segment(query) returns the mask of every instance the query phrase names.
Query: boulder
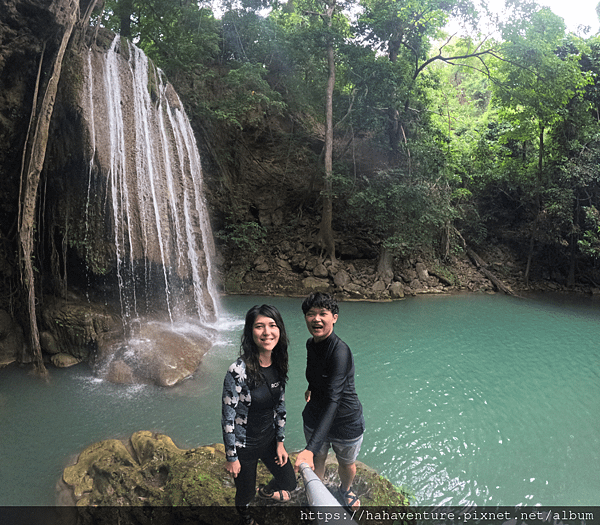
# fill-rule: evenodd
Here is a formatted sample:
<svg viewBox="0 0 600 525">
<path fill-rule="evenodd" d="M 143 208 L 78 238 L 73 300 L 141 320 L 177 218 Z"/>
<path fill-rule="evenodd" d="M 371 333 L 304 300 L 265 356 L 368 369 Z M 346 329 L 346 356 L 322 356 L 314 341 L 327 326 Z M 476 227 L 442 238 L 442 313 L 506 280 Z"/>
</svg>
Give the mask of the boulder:
<svg viewBox="0 0 600 525">
<path fill-rule="evenodd" d="M 308 258 L 305 265 L 305 269 L 310 272 L 312 272 L 316 267 L 319 263 L 319 259 L 316 257 L 312 257 Z"/>
<path fill-rule="evenodd" d="M 351 298 L 356 299 L 361 299 L 366 297 L 365 290 L 358 284 L 354 283 L 350 283 L 345 286 L 344 290 Z"/>
<path fill-rule="evenodd" d="M 429 279 L 429 274 L 427 269 L 424 263 L 420 262 L 419 262 L 415 264 L 415 269 L 419 280 L 426 284 Z"/>
<path fill-rule="evenodd" d="M 304 290 L 304 293 L 315 292 L 319 291 L 324 293 L 329 291 L 330 287 L 330 284 L 328 280 L 321 279 L 311 276 L 309 276 L 302 280 L 302 286 Z"/>
<path fill-rule="evenodd" d="M 276 259 L 276 264 L 281 268 L 285 270 L 291 271 L 292 269 L 292 267 L 289 262 L 283 259 L 279 258 Z"/>
<path fill-rule="evenodd" d="M 256 271 L 257 271 L 261 273 L 266 273 L 268 272 L 270 268 L 266 260 L 263 256 L 259 256 L 254 262 L 255 267 Z"/>
<path fill-rule="evenodd" d="M 53 334 L 49 331 L 42 331 L 40 334 L 40 345 L 43 351 L 49 354 L 53 355 L 61 353 L 61 351 L 57 341 Z"/>
<path fill-rule="evenodd" d="M 322 264 L 317 264 L 313 270 L 313 275 L 318 278 L 327 278 L 329 274 L 329 273 L 326 267 Z"/>
<path fill-rule="evenodd" d="M 56 353 L 51 356 L 51 360 L 52 364 L 58 368 L 67 368 L 80 363 L 81 359 L 76 358 L 70 354 L 62 353 Z"/>
<path fill-rule="evenodd" d="M 191 449 L 179 449 L 168 436 L 147 431 L 133 433 L 128 443 L 110 439 L 91 445 L 80 454 L 75 463 L 64 470 L 60 487 L 71 499 L 70 503 L 77 512 L 72 524 L 85 525 L 160 523 L 164 525 L 191 523 L 199 525 L 223 525 L 238 521 L 234 505 L 235 485 L 224 468 L 225 454 L 223 444 L 209 445 Z M 357 462 L 357 473 L 353 486 L 363 506 L 379 506 L 389 511 L 406 511 L 409 501 L 402 491 L 364 464 Z M 309 510 L 303 483 L 299 475 L 298 489 L 293 492 L 290 505 L 275 505 L 256 497 L 250 504 L 250 511 L 260 523 L 271 523 L 281 525 L 299 525 L 299 510 Z M 335 459 L 331 455 L 326 462 L 324 484 L 334 495 L 340 483 Z M 266 484 L 272 476 L 260 461 L 257 472 L 257 484 Z M 365 516 L 363 521 L 359 518 L 359 525 L 379 525 L 385 522 Z M 293 463 L 295 454 L 290 454 L 289 460 Z"/>
<path fill-rule="evenodd" d="M 399 299 L 404 298 L 404 288 L 403 286 L 400 282 L 396 281 L 391 284 L 389 289 L 390 295 L 392 299 Z"/>
<path fill-rule="evenodd" d="M 380 293 L 386 290 L 387 286 L 385 282 L 380 280 L 379 280 L 374 283 L 372 287 L 372 291 L 375 293 Z"/>
<path fill-rule="evenodd" d="M 128 340 L 121 339 L 114 341 L 108 339 L 100 342 L 98 349 L 99 358 L 94 368 L 97 375 L 111 382 L 128 384 L 141 383 L 149 383 L 161 386 L 172 386 L 192 375 L 198 367 L 202 358 L 212 345 L 208 337 L 198 333 L 181 331 L 169 323 L 148 322 L 141 325 L 137 334 Z"/>
<path fill-rule="evenodd" d="M 343 269 L 341 269 L 335 274 L 334 279 L 334 284 L 340 288 L 344 288 L 345 287 L 350 283 L 351 279 L 350 275 Z"/>
<path fill-rule="evenodd" d="M 90 351 L 100 340 L 109 334 L 120 334 L 124 330 L 120 317 L 104 305 L 93 303 L 84 299 L 71 298 L 67 300 L 54 297 L 46 299 L 42 313 L 42 319 L 45 328 L 44 332 L 43 345 L 53 353 L 65 353 L 70 354 L 80 360 L 87 359 Z"/>
</svg>

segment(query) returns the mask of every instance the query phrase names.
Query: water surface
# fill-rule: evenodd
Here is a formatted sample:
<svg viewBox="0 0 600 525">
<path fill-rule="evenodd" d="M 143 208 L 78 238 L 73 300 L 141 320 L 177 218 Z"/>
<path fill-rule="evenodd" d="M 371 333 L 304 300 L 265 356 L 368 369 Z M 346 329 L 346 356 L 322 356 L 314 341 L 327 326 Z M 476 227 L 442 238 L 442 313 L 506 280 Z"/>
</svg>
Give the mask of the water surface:
<svg viewBox="0 0 600 525">
<path fill-rule="evenodd" d="M 466 295 L 412 298 L 395 303 L 342 303 L 336 331 L 351 347 L 355 356 L 357 389 L 364 406 L 367 429 L 360 458 L 396 484 L 408 487 L 422 504 L 531 505 L 600 505 L 600 352 L 597 339 L 600 328 L 600 303 L 591 300 L 519 299 L 501 296 Z M 151 430 L 169 434 L 182 449 L 221 441 L 220 398 L 224 371 L 237 355 L 244 313 L 254 304 L 268 302 L 281 309 L 290 337 L 291 375 L 287 391 L 288 421 L 286 445 L 292 451 L 303 447 L 301 412 L 303 404 L 306 330 L 297 298 L 226 297 L 222 303 L 227 314 L 220 322 L 220 340 L 214 345 L 193 378 L 173 388 L 115 385 L 95 379 L 85 366 L 52 370 L 49 384 L 14 366 L 0 371 L 0 505 L 26 505 L 57 504 L 56 486 L 63 469 L 88 445 L 106 438 L 127 438 L 136 430 Z"/>
</svg>

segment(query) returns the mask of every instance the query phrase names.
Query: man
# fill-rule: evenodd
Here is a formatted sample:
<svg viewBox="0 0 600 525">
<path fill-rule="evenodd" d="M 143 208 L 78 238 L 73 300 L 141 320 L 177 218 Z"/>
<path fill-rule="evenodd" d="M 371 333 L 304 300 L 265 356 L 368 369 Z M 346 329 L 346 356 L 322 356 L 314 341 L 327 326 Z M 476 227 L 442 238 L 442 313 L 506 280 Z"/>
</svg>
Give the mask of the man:
<svg viewBox="0 0 600 525">
<path fill-rule="evenodd" d="M 297 472 L 301 463 L 307 463 L 315 472 L 320 479 L 324 478 L 327 454 L 331 445 L 335 453 L 338 463 L 338 471 L 341 482 L 339 490 L 346 507 L 353 511 L 360 507 L 360 502 L 355 493 L 350 489 L 356 474 L 356 467 L 355 463 L 361 447 L 365 427 L 362 406 L 356 393 L 354 379 L 354 361 L 350 349 L 334 332 L 334 325 L 338 319 L 339 307 L 334 298 L 327 294 L 318 292 L 309 295 L 303 302 L 302 307 L 307 327 L 312 336 L 307 342 L 307 362 L 306 377 L 309 385 L 305 395 L 307 403 L 303 412 L 304 430 L 307 442 L 306 448 L 298 454 L 295 465 Z"/>
</svg>

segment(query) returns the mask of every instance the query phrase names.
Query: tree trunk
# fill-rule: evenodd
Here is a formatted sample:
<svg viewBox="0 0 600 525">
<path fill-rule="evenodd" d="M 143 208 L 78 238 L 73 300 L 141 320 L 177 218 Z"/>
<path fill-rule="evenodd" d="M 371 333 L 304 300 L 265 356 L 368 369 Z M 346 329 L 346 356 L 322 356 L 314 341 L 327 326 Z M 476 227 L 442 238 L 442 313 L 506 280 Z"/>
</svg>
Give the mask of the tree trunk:
<svg viewBox="0 0 600 525">
<path fill-rule="evenodd" d="M 117 6 L 120 23 L 120 36 L 127 38 L 131 38 L 131 18 L 133 14 L 134 10 L 134 4 L 133 0 L 118 0 Z"/>
<path fill-rule="evenodd" d="M 467 254 L 476 266 L 479 271 L 495 285 L 497 289 L 508 295 L 515 295 L 513 291 L 499 279 L 487 268 L 487 264 L 470 248 L 466 247 Z"/>
<path fill-rule="evenodd" d="M 495 285 L 497 289 L 508 295 L 515 295 L 513 291 L 499 279 L 490 271 L 488 270 L 487 265 L 481 258 L 481 257 L 470 248 L 461 234 L 456 228 L 453 229 L 461 242 L 464 249 L 471 260 L 480 272 L 485 276 Z"/>
<path fill-rule="evenodd" d="M 541 211 L 541 199 L 540 194 L 542 183 L 544 148 L 544 133 L 545 129 L 543 125 L 540 124 L 540 132 L 539 137 L 540 145 L 538 159 L 538 169 L 535 193 L 535 217 L 531 233 L 529 249 L 526 268 L 524 277 L 527 285 L 529 282 L 529 277 L 535 244 L 535 240 L 539 226 L 539 219 Z"/>
<path fill-rule="evenodd" d="M 43 362 L 37 324 L 34 272 L 33 268 L 35 221 L 36 205 L 40 178 L 43 167 L 48 139 L 49 127 L 52 114 L 65 51 L 77 19 L 78 9 L 78 4 L 73 2 L 70 7 L 72 11 L 68 20 L 65 30 L 41 104 L 39 112 L 36 112 L 37 98 L 33 101 L 32 120 L 34 124 L 33 135 L 30 142 L 29 133 L 26 141 L 22 174 L 20 207 L 19 212 L 19 228 L 20 254 L 22 266 L 22 279 L 28 293 L 28 309 L 30 325 L 30 336 L 31 352 L 35 369 L 41 376 L 47 376 L 47 371 Z"/>
<path fill-rule="evenodd" d="M 331 258 L 332 264 L 336 264 L 335 251 L 335 243 L 332 226 L 333 208 L 333 189 L 332 185 L 333 171 L 333 96 L 335 81 L 335 63 L 334 48 L 332 39 L 328 36 L 327 49 L 327 57 L 329 74 L 327 83 L 325 115 L 326 116 L 324 165 L 325 171 L 324 179 L 325 185 L 323 195 L 323 207 L 319 233 L 320 239 L 329 257 Z M 327 24 L 330 30 L 332 26 L 332 20 L 335 8 L 335 0 L 330 0 L 327 10 Z"/>
<path fill-rule="evenodd" d="M 376 274 L 376 280 L 380 280 L 384 282 L 388 285 L 393 281 L 394 274 L 393 271 L 393 255 L 391 251 L 387 247 L 383 247 L 379 259 Z"/>
</svg>

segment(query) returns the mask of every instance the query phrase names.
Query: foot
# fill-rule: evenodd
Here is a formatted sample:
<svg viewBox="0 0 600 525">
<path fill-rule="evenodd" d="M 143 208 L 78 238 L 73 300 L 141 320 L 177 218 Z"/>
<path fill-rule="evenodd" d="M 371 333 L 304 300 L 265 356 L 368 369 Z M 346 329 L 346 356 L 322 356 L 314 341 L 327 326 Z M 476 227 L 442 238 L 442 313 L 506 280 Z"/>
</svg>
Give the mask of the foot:
<svg viewBox="0 0 600 525">
<path fill-rule="evenodd" d="M 345 504 L 344 506 L 351 511 L 357 511 L 360 507 L 360 501 L 357 496 L 350 488 L 345 492 L 340 485 L 339 490 L 340 494 Z"/>
<path fill-rule="evenodd" d="M 267 486 L 259 488 L 259 496 L 266 499 L 270 499 L 279 502 L 286 502 L 291 499 L 291 495 L 289 491 L 285 490 L 273 490 Z"/>
</svg>

